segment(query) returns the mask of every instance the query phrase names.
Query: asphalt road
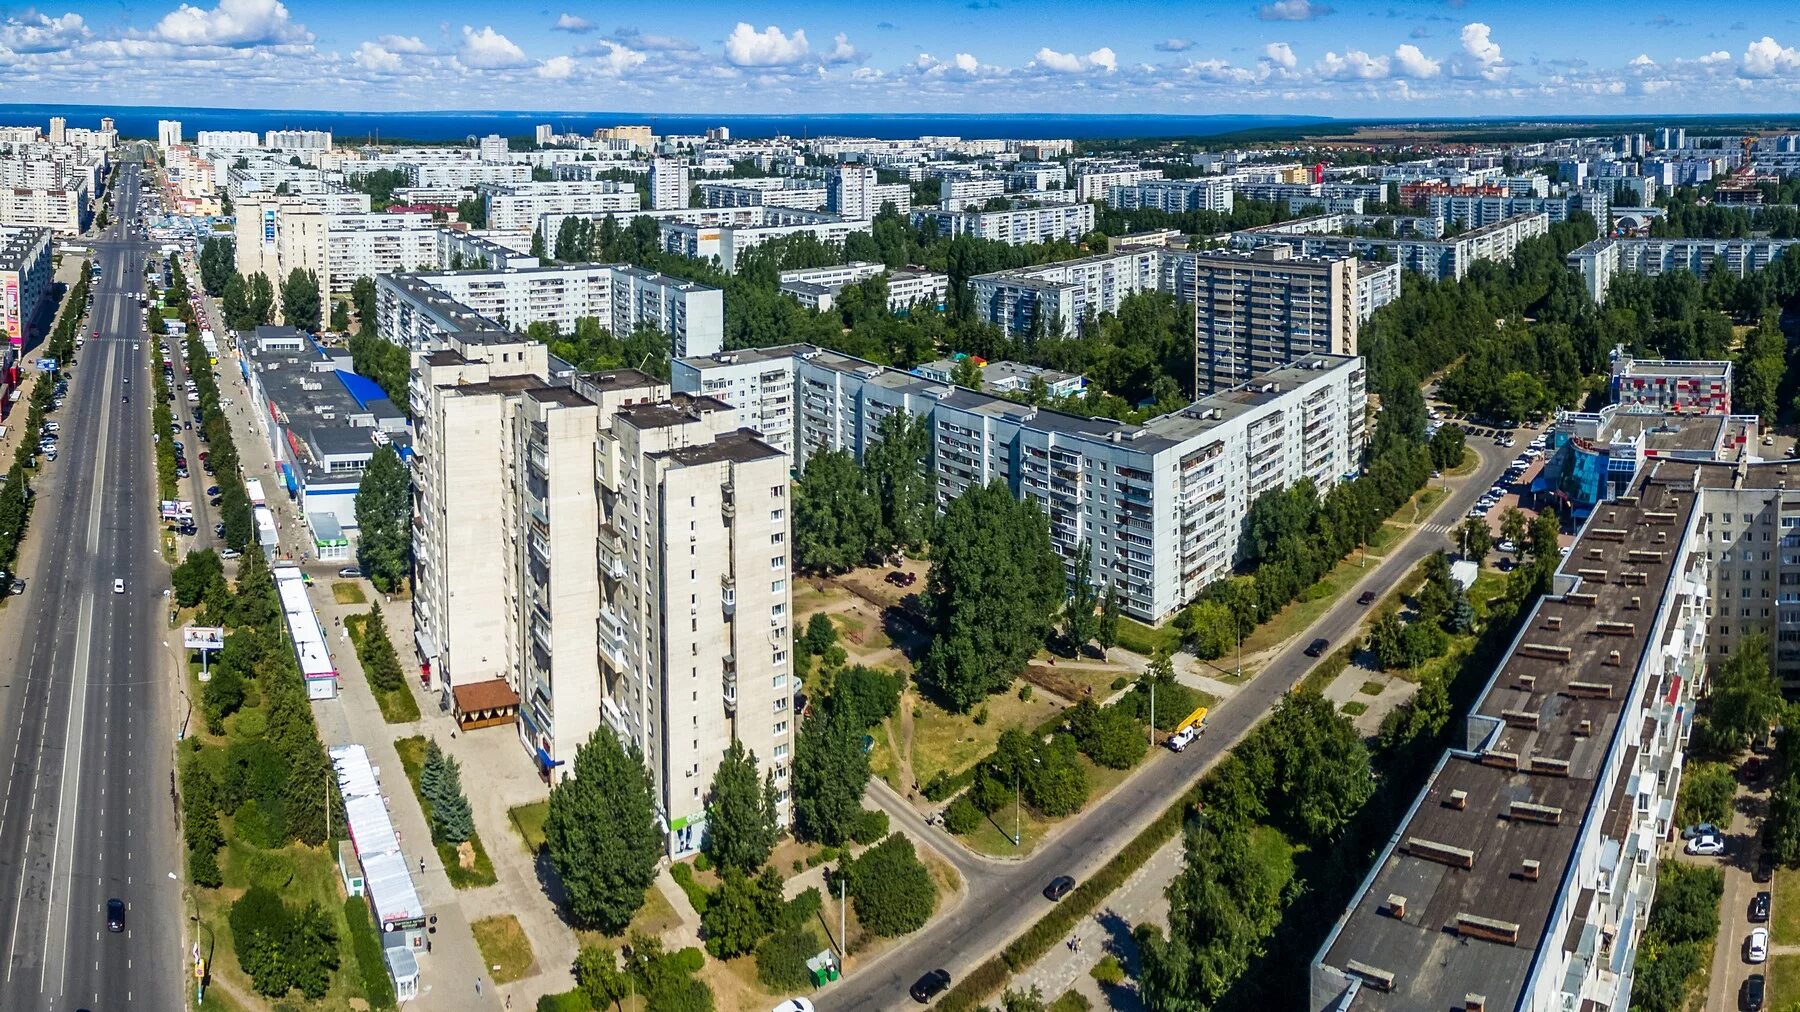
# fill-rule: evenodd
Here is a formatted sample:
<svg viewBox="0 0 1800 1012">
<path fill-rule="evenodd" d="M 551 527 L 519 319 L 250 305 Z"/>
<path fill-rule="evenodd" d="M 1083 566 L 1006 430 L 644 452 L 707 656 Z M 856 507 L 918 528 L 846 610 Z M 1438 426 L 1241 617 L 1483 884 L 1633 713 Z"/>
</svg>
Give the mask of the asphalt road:
<svg viewBox="0 0 1800 1012">
<path fill-rule="evenodd" d="M 1010 864 L 978 860 L 941 836 L 939 850 L 952 857 L 969 891 L 961 905 L 865 968 L 852 967 L 840 981 L 813 996 L 816 1006 L 827 1011 L 914 1007 L 906 990 L 924 974 L 938 967 L 949 970 L 954 982 L 1005 945 L 1049 908 L 1040 890 L 1055 876 L 1068 873 L 1080 879 L 1098 869 L 1197 781 L 1210 761 L 1237 743 L 1317 662 L 1303 652 L 1314 637 L 1326 637 L 1334 648 L 1351 635 L 1368 611 L 1355 603 L 1362 590 L 1385 591 L 1428 554 L 1451 546 L 1448 534 L 1426 529 L 1389 554 L 1242 689 L 1211 712 L 1206 733 L 1180 755 L 1157 749 L 1141 770 L 1026 860 Z M 1507 467 L 1517 450 L 1501 449 L 1487 440 L 1470 439 L 1469 445 L 1482 459 L 1475 473 L 1452 481 L 1450 498 L 1428 519 L 1431 525 L 1455 525 Z M 912 819 L 914 831 L 940 835 L 943 830 L 924 828 Z"/>
<path fill-rule="evenodd" d="M 11 744 L 0 806 L 0 932 L 6 955 L 0 1009 L 179 1009 L 190 977 L 182 948 L 179 865 L 170 776 L 174 716 L 161 644 L 168 570 L 157 553 L 153 461 L 150 449 L 148 346 L 143 346 L 138 308 L 124 293 L 138 289 L 147 245 L 129 239 L 116 221 L 92 246 L 105 274 L 94 299 L 91 332 L 78 358 L 65 407 L 53 415 L 62 424 L 60 458 L 42 473 L 22 567 L 30 586 L 7 607 L 0 692 L 0 750 Z M 137 170 L 128 163 L 120 177 L 117 218 L 129 220 L 137 198 Z M 106 903 L 116 896 L 128 905 L 124 933 L 107 931 Z M 124 593 L 113 592 L 113 580 L 124 580 Z"/>
</svg>

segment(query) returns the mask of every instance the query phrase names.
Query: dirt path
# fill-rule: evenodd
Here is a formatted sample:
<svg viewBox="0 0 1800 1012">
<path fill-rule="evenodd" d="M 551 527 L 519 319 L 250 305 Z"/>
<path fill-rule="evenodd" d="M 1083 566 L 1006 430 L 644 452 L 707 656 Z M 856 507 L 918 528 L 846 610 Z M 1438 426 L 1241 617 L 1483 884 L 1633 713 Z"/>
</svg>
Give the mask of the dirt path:
<svg viewBox="0 0 1800 1012">
<path fill-rule="evenodd" d="M 899 782 L 909 800 L 917 804 L 911 785 L 917 783 L 917 778 L 912 765 L 912 747 L 914 732 L 913 705 L 910 691 L 903 692 L 898 709 L 899 736 L 896 741 L 890 729 L 890 740 L 895 740 L 897 752 Z"/>
</svg>

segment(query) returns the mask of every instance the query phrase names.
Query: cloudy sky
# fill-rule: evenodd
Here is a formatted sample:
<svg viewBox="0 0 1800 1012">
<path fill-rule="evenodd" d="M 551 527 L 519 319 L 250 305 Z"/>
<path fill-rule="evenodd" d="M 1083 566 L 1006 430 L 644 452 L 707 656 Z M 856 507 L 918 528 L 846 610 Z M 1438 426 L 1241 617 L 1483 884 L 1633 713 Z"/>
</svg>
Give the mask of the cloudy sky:
<svg viewBox="0 0 1800 1012">
<path fill-rule="evenodd" d="M 1800 111 L 1800 3 L 1740 2 L 1722 5 L 1518 0 L 1276 0 L 1244 2 L 1205 0 L 843 0 L 834 3 L 692 0 L 676 3 L 582 3 L 550 7 L 504 2 L 328 2 L 324 0 L 113 0 L 109 3 L 0 8 L 0 101 L 387 110 L 470 109 L 747 113 L 906 112 L 1307 113 L 1342 117 Z"/>
</svg>

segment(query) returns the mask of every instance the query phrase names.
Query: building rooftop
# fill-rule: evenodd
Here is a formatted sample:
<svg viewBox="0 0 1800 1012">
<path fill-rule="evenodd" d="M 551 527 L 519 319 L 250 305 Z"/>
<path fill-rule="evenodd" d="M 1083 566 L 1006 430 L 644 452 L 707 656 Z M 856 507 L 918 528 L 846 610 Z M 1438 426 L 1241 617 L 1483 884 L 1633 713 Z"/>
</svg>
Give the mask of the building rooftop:
<svg viewBox="0 0 1800 1012">
<path fill-rule="evenodd" d="M 1634 441 L 1641 433 L 1647 452 L 1683 453 L 1690 454 L 1717 450 L 1727 425 L 1727 417 L 1722 415 L 1692 415 L 1640 414 L 1621 411 L 1612 414 L 1602 431 L 1607 441 L 1620 443 Z"/>
<path fill-rule="evenodd" d="M 632 389 L 666 383 L 632 367 L 611 370 L 581 374 L 579 378 L 583 384 L 601 391 Z"/>
<path fill-rule="evenodd" d="M 369 380 L 350 371 L 348 355 L 311 346 L 303 351 L 264 351 L 252 341 L 247 352 L 256 363 L 256 376 L 280 421 L 298 447 L 309 482 L 342 481 L 348 476 L 344 471 L 332 471 L 330 458 L 366 459 L 379 445 L 392 444 L 399 450 L 409 444 L 410 436 L 403 411 L 385 396 L 369 397 Z"/>
<path fill-rule="evenodd" d="M 1720 360 L 1684 360 L 1638 359 L 1626 357 L 1620 360 L 1619 370 L 1622 375 L 1683 377 L 1700 376 L 1723 378 L 1732 372 L 1732 362 Z"/>
<path fill-rule="evenodd" d="M 763 441 L 751 430 L 742 429 L 720 434 L 710 443 L 678 448 L 654 455 L 667 459 L 677 466 L 694 466 L 720 462 L 742 463 L 785 456 L 780 450 Z"/>
<path fill-rule="evenodd" d="M 1440 1009 L 1459 1005 L 1467 992 L 1485 995 L 1489 1009 L 1515 1009 L 1539 947 L 1564 941 L 1545 937 L 1558 905 L 1573 900 L 1565 886 L 1573 853 L 1590 822 L 1629 800 L 1601 796 L 1602 778 L 1616 749 L 1624 748 L 1620 724 L 1625 705 L 1647 690 L 1637 684 L 1646 652 L 1666 646 L 1648 641 L 1658 606 L 1677 575 L 1678 546 L 1695 510 L 1694 463 L 1655 460 L 1628 496 L 1599 504 L 1558 571 L 1557 595 L 1541 598 L 1476 703 L 1467 721 L 1466 748 L 1448 751 L 1322 951 L 1319 962 L 1347 972 L 1359 967 L 1392 975 L 1392 989 L 1362 987 L 1351 1009 Z M 1516 945 L 1484 941 L 1456 929 L 1468 917 L 1488 919 L 1516 932 Z M 1396 916 L 1390 899 L 1398 899 L 1404 910 Z M 1536 881 L 1525 870 L 1535 861 Z"/>
<path fill-rule="evenodd" d="M 593 402 L 569 386 L 553 386 L 535 386 L 524 393 L 539 402 L 558 404 L 567 407 L 593 406 Z"/>
</svg>

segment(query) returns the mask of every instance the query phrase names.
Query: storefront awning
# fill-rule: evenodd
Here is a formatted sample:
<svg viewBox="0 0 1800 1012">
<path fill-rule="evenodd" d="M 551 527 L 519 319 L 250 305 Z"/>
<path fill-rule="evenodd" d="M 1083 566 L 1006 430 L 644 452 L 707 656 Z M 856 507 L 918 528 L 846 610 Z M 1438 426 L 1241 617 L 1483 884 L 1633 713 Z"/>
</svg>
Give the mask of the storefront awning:
<svg viewBox="0 0 1800 1012">
<path fill-rule="evenodd" d="M 420 657 L 428 661 L 435 661 L 437 653 L 435 643 L 431 637 L 422 630 L 415 630 L 415 643 Z"/>
</svg>

